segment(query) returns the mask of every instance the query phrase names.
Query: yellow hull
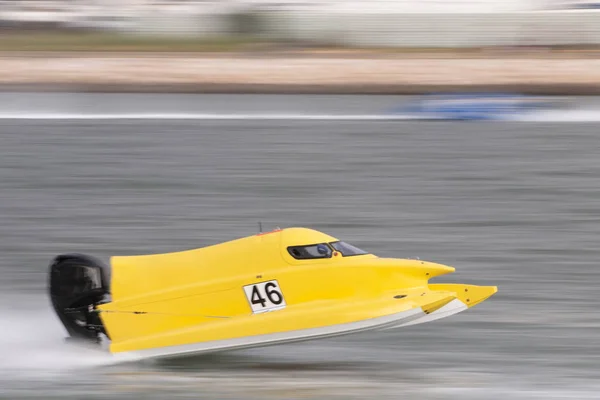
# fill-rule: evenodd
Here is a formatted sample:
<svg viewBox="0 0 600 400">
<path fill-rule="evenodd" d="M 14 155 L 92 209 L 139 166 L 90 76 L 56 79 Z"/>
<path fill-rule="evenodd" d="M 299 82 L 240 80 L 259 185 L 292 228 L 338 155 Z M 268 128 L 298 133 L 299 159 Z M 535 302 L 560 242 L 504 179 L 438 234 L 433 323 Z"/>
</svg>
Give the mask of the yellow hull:
<svg viewBox="0 0 600 400">
<path fill-rule="evenodd" d="M 387 329 L 427 322 L 463 311 L 485 300 L 497 291 L 496 287 L 446 284 L 429 284 L 429 279 L 455 271 L 453 267 L 417 260 L 379 258 L 371 254 L 344 255 L 343 251 L 332 250 L 328 257 L 311 259 L 295 258 L 293 247 L 335 243 L 337 239 L 319 232 L 302 228 L 291 228 L 240 239 L 200 249 L 167 254 L 112 258 L 111 302 L 97 306 L 103 324 L 111 340 L 110 351 L 123 358 L 169 357 L 235 348 L 256 346 L 344 334 L 371 329 Z"/>
</svg>

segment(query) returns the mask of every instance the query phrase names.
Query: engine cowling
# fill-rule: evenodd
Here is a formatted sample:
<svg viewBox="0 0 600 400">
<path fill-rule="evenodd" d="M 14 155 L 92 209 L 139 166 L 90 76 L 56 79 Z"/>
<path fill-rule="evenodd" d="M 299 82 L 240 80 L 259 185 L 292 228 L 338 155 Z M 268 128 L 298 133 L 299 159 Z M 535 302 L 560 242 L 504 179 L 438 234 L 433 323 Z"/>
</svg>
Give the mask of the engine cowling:
<svg viewBox="0 0 600 400">
<path fill-rule="evenodd" d="M 49 292 L 54 310 L 66 329 L 70 337 L 74 339 L 80 339 L 98 342 L 100 333 L 107 335 L 96 310 L 96 306 L 105 302 L 110 294 L 109 286 L 110 280 L 110 267 L 99 260 L 86 254 L 62 254 L 53 259 L 49 268 Z"/>
</svg>

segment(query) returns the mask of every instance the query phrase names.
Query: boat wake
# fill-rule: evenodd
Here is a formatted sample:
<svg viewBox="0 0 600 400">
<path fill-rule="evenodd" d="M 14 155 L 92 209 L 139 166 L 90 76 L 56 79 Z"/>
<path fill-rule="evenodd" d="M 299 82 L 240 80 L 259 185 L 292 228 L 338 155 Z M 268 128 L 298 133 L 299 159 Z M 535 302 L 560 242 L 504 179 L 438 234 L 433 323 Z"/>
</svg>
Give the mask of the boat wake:
<svg viewBox="0 0 600 400">
<path fill-rule="evenodd" d="M 529 122 L 576 122 L 596 122 L 600 121 L 600 109 L 573 109 L 571 110 L 545 110 L 522 114 L 518 114 L 508 118 L 509 120 Z"/>
<path fill-rule="evenodd" d="M 0 120 L 37 121 L 43 120 L 54 121 L 77 121 L 84 120 L 107 121 L 134 120 L 198 120 L 217 121 L 226 120 L 237 121 L 241 120 L 256 121 L 386 121 L 450 120 L 459 119 L 433 115 L 425 116 L 407 113 L 339 114 L 271 113 L 112 113 L 108 114 L 92 113 L 0 113 Z M 567 123 L 584 122 L 600 122 L 600 109 L 571 109 L 565 110 L 551 109 L 494 116 L 490 117 L 485 121 L 550 122 L 563 122 Z"/>
<path fill-rule="evenodd" d="M 95 367 L 112 364 L 114 362 L 109 354 L 103 352 L 101 348 L 93 349 L 65 343 L 66 333 L 48 306 L 44 305 L 40 308 L 8 308 L 4 306 L 0 309 L 0 319 L 4 328 L 0 330 L 0 373 L 3 379 L 9 380 L 17 377 L 21 378 L 33 375 L 40 377 L 70 372 L 84 368 Z"/>
</svg>

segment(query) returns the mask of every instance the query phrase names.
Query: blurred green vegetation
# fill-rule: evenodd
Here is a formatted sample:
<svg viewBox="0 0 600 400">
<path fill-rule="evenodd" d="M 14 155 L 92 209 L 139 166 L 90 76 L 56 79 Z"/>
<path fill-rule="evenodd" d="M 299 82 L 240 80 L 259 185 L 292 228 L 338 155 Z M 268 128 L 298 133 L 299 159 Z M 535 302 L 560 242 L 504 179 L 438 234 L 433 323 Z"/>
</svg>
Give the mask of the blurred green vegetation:
<svg viewBox="0 0 600 400">
<path fill-rule="evenodd" d="M 260 44 L 260 40 L 250 37 L 239 36 L 208 38 L 193 38 L 170 36 L 144 36 L 140 35 L 106 32 L 88 32 L 34 31 L 5 31 L 0 33 L 0 51 L 55 51 L 68 52 L 72 51 L 83 52 L 228 52 L 244 50 Z"/>
<path fill-rule="evenodd" d="M 568 57 L 585 58 L 600 58 L 600 46 L 542 46 L 472 48 L 425 48 L 421 47 L 379 48 L 370 47 L 366 48 L 336 46 L 323 43 L 267 40 L 253 29 L 256 21 L 241 15 L 237 31 L 229 36 L 218 36 L 209 38 L 191 37 L 171 35 L 157 35 L 149 36 L 116 32 L 83 30 L 84 31 L 64 30 L 0 30 L 0 52 L 94 52 L 169 53 L 211 53 L 299 51 L 324 56 L 342 53 L 346 55 L 365 56 L 390 55 L 406 57 L 482 58 L 507 57 L 542 58 Z"/>
</svg>

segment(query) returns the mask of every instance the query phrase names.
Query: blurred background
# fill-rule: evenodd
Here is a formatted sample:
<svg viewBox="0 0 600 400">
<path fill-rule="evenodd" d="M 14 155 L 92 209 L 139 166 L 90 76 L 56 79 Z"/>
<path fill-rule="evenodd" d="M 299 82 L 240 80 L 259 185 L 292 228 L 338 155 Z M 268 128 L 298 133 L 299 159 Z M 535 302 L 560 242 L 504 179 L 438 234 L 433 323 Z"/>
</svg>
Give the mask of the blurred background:
<svg viewBox="0 0 600 400">
<path fill-rule="evenodd" d="M 0 1 L 0 327 L 0 399 L 367 399 L 600 399 L 599 235 L 600 231 L 600 57 L 600 2 L 524 0 L 211 1 L 76 0 L 62 1 Z M 321 230 L 381 256 L 419 258 L 454 266 L 458 271 L 435 281 L 499 286 L 499 293 L 481 305 L 448 319 L 395 331 L 371 333 L 201 357 L 193 360 L 114 365 L 109 356 L 94 349 L 74 348 L 63 343 L 65 332 L 50 307 L 46 290 L 48 264 L 55 255 L 68 252 L 90 253 L 106 261 L 112 255 L 148 254 L 196 248 L 256 233 L 259 220 L 264 228 L 304 226 Z"/>
<path fill-rule="evenodd" d="M 131 40 L 130 36 L 162 38 L 175 36 L 186 39 L 207 40 L 265 41 L 303 45 L 365 47 L 469 48 L 485 46 L 563 45 L 595 46 L 600 42 L 600 31 L 597 23 L 599 3 L 594 1 L 516 0 L 497 1 L 491 0 L 376 0 L 370 1 L 336 0 L 308 0 L 304 1 L 272 0 L 175 0 L 165 1 L 131 0 L 122 1 L 112 0 L 1 0 L 0 5 L 0 25 L 4 31 L 3 43 L 6 49 L 40 49 L 69 48 L 99 50 L 119 47 L 116 39 Z M 29 39 L 40 43 L 27 43 L 21 35 L 29 33 Z M 145 44 L 158 50 L 161 43 Z M 185 48 L 181 43 L 172 50 Z"/>
</svg>

